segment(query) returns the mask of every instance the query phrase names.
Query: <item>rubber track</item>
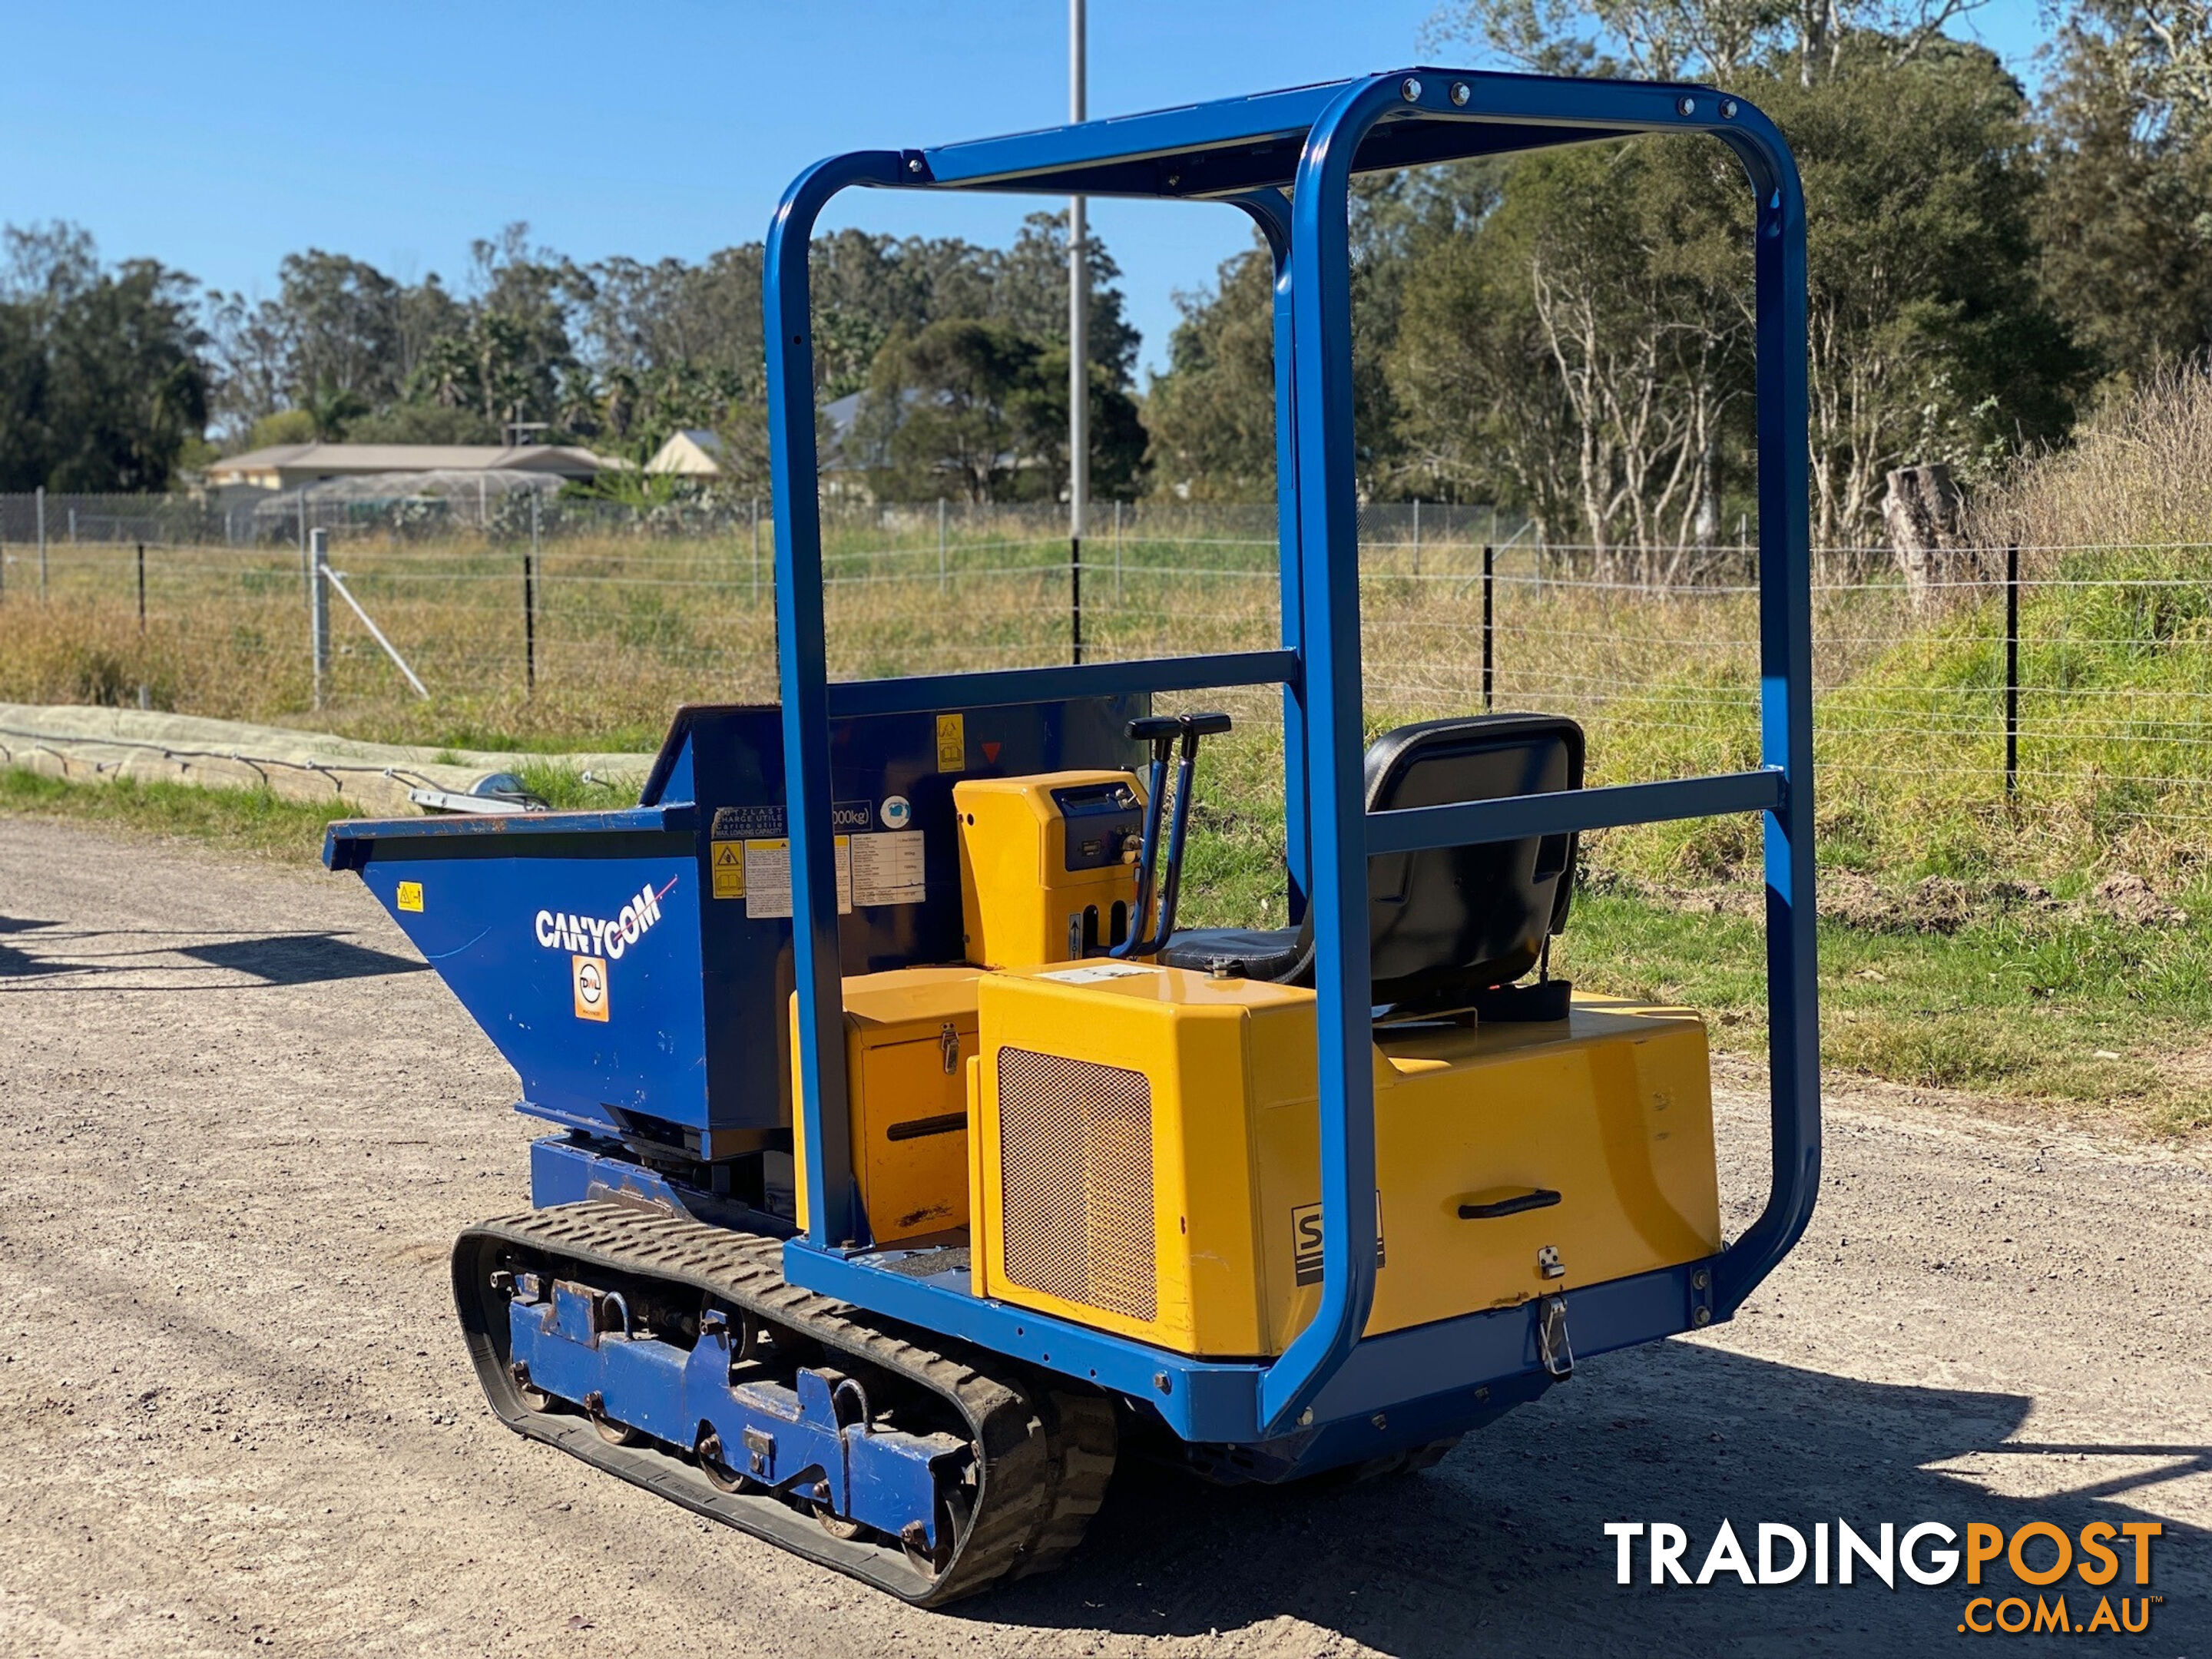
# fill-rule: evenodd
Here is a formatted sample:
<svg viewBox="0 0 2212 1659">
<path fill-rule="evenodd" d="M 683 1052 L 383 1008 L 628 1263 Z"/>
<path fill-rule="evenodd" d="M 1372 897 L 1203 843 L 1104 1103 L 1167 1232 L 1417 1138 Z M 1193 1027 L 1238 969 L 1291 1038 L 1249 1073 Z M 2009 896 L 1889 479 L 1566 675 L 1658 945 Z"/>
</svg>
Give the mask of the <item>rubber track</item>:
<svg viewBox="0 0 2212 1659">
<path fill-rule="evenodd" d="M 1115 1464 L 1115 1424 L 1105 1397 L 1048 1387 L 1011 1362 L 963 1344 L 929 1341 L 925 1334 L 787 1284 L 781 1274 L 781 1242 L 715 1228 L 661 1212 L 615 1203 L 584 1201 L 488 1221 L 461 1234 L 452 1258 L 456 1303 L 472 1360 L 492 1409 L 508 1425 L 712 1517 L 848 1574 L 916 1606 L 935 1607 L 1057 1565 L 1079 1543 L 1102 1501 Z M 973 1514 L 950 1562 L 933 1577 L 915 1567 L 897 1546 L 837 1539 L 774 1495 L 718 1492 L 690 1460 L 650 1446 L 611 1447 L 582 1416 L 531 1411 L 509 1373 L 507 1298 L 490 1285 L 491 1274 L 508 1252 L 524 1252 L 688 1285 L 900 1377 L 951 1404 L 966 1425 L 980 1468 Z"/>
</svg>

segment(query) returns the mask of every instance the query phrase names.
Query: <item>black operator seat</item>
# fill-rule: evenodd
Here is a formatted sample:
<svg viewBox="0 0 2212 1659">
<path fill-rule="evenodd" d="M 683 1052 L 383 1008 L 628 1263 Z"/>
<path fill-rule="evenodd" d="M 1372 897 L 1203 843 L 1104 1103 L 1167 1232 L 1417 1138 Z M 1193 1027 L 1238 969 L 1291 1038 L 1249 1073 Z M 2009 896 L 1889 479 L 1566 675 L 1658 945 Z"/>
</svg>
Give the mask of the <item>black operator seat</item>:
<svg viewBox="0 0 2212 1659">
<path fill-rule="evenodd" d="M 1409 1008 L 1476 1008 L 1493 1018 L 1564 1018 L 1566 986 L 1557 981 L 1555 994 L 1533 995 L 1539 987 L 1504 992 L 1539 963 L 1547 939 L 1563 931 L 1571 902 L 1576 837 L 1564 834 L 1382 856 L 1370 861 L 1370 943 L 1375 1002 Z M 1582 787 L 1585 737 L 1576 721 L 1559 716 L 1511 712 L 1403 726 L 1375 742 L 1364 757 L 1365 799 L 1369 811 L 1464 803 Z M 1302 927 L 1284 930 L 1196 929 L 1176 931 L 1157 957 L 1164 965 L 1298 985 L 1313 983 L 1316 955 L 1310 915 Z"/>
</svg>

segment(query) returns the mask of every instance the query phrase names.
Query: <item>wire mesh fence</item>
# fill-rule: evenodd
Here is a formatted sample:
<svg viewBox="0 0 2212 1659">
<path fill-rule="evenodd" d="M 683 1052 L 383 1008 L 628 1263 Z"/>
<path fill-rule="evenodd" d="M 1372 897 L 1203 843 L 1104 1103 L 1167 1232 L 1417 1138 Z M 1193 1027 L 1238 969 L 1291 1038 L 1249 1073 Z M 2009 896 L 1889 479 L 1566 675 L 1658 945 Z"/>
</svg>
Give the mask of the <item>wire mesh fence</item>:
<svg viewBox="0 0 2212 1659">
<path fill-rule="evenodd" d="M 2080 832 L 2113 836 L 2132 823 L 2202 842 L 2212 825 L 2212 549 L 2166 545 L 2024 549 L 1981 577 L 1912 596 L 1881 549 L 1824 549 L 1815 556 L 1816 747 L 1830 817 L 1909 799 L 1953 808 L 2064 815 Z M 518 491 L 441 529 L 311 500 L 305 528 L 325 530 L 331 566 L 430 692 L 428 712 L 350 611 L 337 611 L 323 699 L 328 723 L 364 732 L 492 730 L 645 740 L 678 701 L 774 697 L 774 525 L 763 501 L 719 500 L 672 511 L 568 499 Z M 1760 710 L 1755 550 L 1740 544 L 1655 554 L 1539 544 L 1527 525 L 1476 507 L 1370 505 L 1360 518 L 1364 647 L 1370 721 L 1378 726 L 1492 705 L 1565 712 L 1589 726 L 1595 780 L 1673 775 L 1756 763 Z M 1279 545 L 1273 507 L 1146 502 L 1097 508 L 1077 564 L 1059 507 L 891 506 L 825 501 L 824 558 L 832 672 L 853 678 L 1066 662 L 1078 646 L 1090 659 L 1265 648 L 1280 640 Z M 267 720 L 301 717 L 315 707 L 305 536 L 243 533 L 238 514 L 160 500 L 0 496 L 0 697 L 107 702 Z M 1273 695 L 1245 691 L 1231 702 L 1250 721 L 1275 716 Z"/>
</svg>

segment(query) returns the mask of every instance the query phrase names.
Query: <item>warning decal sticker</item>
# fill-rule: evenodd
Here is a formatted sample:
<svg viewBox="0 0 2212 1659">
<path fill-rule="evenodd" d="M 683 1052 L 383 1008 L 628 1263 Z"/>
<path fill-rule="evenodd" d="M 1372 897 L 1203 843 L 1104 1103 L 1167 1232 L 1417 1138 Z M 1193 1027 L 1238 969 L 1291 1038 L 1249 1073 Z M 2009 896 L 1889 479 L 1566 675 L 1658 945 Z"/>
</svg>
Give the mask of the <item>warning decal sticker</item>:
<svg viewBox="0 0 2212 1659">
<path fill-rule="evenodd" d="M 422 886 L 419 882 L 402 881 L 398 884 L 396 904 L 398 910 L 422 913 L 424 908 Z"/>
<path fill-rule="evenodd" d="M 936 719 L 937 769 L 941 772 L 956 772 L 965 769 L 965 744 L 964 714 L 960 713 L 939 714 Z"/>
<path fill-rule="evenodd" d="M 746 895 L 743 842 L 732 840 L 712 841 L 710 862 L 713 896 L 716 899 L 743 899 Z"/>
</svg>

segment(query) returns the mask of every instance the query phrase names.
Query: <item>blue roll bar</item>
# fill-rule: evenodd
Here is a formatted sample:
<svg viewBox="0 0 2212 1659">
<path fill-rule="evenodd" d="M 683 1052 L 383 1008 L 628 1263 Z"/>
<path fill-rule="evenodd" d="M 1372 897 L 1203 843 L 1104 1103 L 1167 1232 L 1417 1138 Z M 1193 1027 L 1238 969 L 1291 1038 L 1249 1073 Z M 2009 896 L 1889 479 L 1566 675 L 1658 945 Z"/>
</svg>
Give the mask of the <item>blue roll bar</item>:
<svg viewBox="0 0 2212 1659">
<path fill-rule="evenodd" d="M 804 1101 L 809 1230 L 788 1248 L 795 1279 L 809 1255 L 850 1253 L 859 1243 L 850 1170 L 829 764 L 830 716 L 921 711 L 1101 693 L 1277 683 L 1284 686 L 1287 848 L 1293 910 L 1310 908 L 1316 943 L 1324 1279 L 1316 1316 L 1258 1379 L 1258 1421 L 1272 1435 L 1301 1423 L 1358 1345 L 1373 1302 L 1375 1164 L 1366 861 L 1381 854 L 1745 811 L 1764 815 L 1772 1151 L 1770 1197 L 1758 1220 L 1717 1261 L 1714 1315 L 1729 1315 L 1802 1236 L 1818 1191 L 1820 1140 L 1814 910 L 1804 211 L 1795 163 L 1778 129 L 1755 107 L 1707 88 L 1419 69 L 934 149 L 854 152 L 816 164 L 788 189 L 769 231 L 765 284 L 779 636 L 799 1008 L 795 1085 Z M 1708 132 L 1738 155 L 1754 191 L 1762 768 L 1750 772 L 1381 813 L 1365 812 L 1346 199 L 1353 173 L 1635 133 Z M 1275 652 L 830 684 L 826 667 L 807 256 L 815 221 L 831 196 L 851 185 L 1092 194 L 1218 201 L 1245 210 L 1267 238 L 1274 264 L 1283 646 Z"/>
</svg>

